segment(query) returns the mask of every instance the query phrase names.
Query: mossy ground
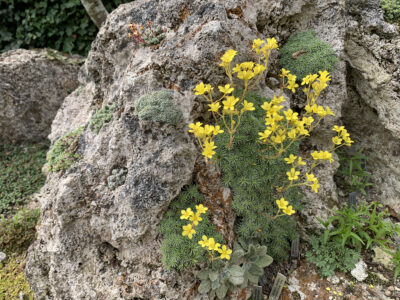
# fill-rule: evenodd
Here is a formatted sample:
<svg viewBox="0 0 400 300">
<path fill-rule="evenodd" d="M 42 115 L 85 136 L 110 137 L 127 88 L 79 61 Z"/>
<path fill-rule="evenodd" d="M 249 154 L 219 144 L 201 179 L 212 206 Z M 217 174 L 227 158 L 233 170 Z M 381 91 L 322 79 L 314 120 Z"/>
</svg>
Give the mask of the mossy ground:
<svg viewBox="0 0 400 300">
<path fill-rule="evenodd" d="M 33 300 L 34 296 L 24 275 L 25 261 L 24 254 L 8 258 L 0 264 L 0 299 L 8 300 L 20 299 L 19 296 L 20 292 L 23 292 L 26 298 L 25 299 Z"/>
<path fill-rule="evenodd" d="M 44 183 L 46 177 L 42 174 L 41 169 L 46 160 L 46 152 L 48 148 L 48 142 L 43 143 L 10 145 L 0 145 L 0 215 L 10 213 L 19 206 L 25 204 L 33 193 L 38 192 L 40 188 Z"/>
<path fill-rule="evenodd" d="M 49 145 L 46 141 L 42 143 L 10 145 L 0 145 L 0 251 L 6 253 L 7 257 L 4 261 L 0 263 L 0 299 L 19 299 L 19 292 L 25 293 L 25 299 L 34 299 L 28 283 L 24 275 L 25 257 L 27 249 L 34 239 L 36 231 L 35 228 L 39 218 L 39 210 L 27 210 L 20 207 L 29 201 L 32 195 L 40 190 L 44 183 L 46 178 L 42 173 L 42 167 L 46 160 L 46 152 Z"/>
</svg>

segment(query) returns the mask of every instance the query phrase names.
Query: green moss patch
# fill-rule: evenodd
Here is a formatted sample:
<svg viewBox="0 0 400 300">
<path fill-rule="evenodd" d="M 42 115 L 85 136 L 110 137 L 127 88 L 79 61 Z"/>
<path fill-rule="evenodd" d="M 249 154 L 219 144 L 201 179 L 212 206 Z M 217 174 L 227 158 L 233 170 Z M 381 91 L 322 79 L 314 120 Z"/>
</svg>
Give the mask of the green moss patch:
<svg viewBox="0 0 400 300">
<path fill-rule="evenodd" d="M 290 70 L 292 74 L 296 75 L 298 80 L 300 81 L 309 74 L 318 74 L 318 71 L 322 71 L 326 70 L 330 72 L 334 70 L 334 65 L 338 60 L 336 54 L 329 44 L 326 43 L 319 39 L 314 31 L 310 30 L 305 32 L 298 33 L 291 36 L 286 44 L 280 49 L 280 63 L 283 68 Z"/>
<path fill-rule="evenodd" d="M 155 122 L 162 122 L 167 123 L 171 125 L 175 125 L 182 121 L 182 112 L 178 109 L 177 109 L 173 103 L 173 92 L 168 90 L 160 90 L 144 96 L 138 99 L 135 103 L 135 113 L 139 118 L 141 120 L 147 120 Z"/>
<path fill-rule="evenodd" d="M 44 143 L 11 145 L 0 145 L 0 215 L 12 212 L 15 207 L 26 203 L 29 199 L 31 195 L 38 191 L 44 184 L 46 177 L 42 174 L 41 169 L 46 160 L 46 152 L 48 148 L 48 142 Z"/>
<path fill-rule="evenodd" d="M 70 132 L 57 140 L 47 154 L 47 159 L 50 171 L 57 171 L 66 169 L 80 159 L 80 155 L 76 153 L 78 147 L 79 139 L 83 131 L 83 127 L 79 127 L 79 128 L 75 130 Z"/>
<path fill-rule="evenodd" d="M 26 299 L 32 300 L 35 299 L 33 294 L 25 277 L 24 272 L 25 264 L 24 255 L 19 255 L 21 256 L 11 257 L 5 262 L 0 263 L 0 299 L 20 299 L 19 295 L 21 291 L 25 295 Z"/>
<path fill-rule="evenodd" d="M 90 121 L 89 128 L 94 131 L 98 134 L 100 130 L 104 124 L 109 122 L 110 121 L 117 106 L 116 104 L 109 105 L 111 106 L 106 105 L 96 112 L 92 117 Z"/>
</svg>

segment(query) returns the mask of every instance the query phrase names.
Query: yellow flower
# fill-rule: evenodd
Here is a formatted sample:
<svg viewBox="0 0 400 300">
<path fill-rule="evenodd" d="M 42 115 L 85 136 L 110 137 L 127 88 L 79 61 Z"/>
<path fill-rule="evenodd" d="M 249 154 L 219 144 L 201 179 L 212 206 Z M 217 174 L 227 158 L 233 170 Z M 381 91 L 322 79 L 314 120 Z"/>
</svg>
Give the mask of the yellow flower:
<svg viewBox="0 0 400 300">
<path fill-rule="evenodd" d="M 338 136 L 336 136 L 332 138 L 332 142 L 337 145 L 340 145 L 342 143 L 342 139 Z"/>
<path fill-rule="evenodd" d="M 294 112 L 290 109 L 284 112 L 284 113 L 287 120 L 290 121 L 294 122 L 298 120 L 298 113 L 296 112 Z"/>
<path fill-rule="evenodd" d="M 332 157 L 332 153 L 331 153 L 328 151 L 323 151 L 321 154 L 321 159 L 328 160 L 331 164 L 334 161 Z"/>
<path fill-rule="evenodd" d="M 249 102 L 248 102 L 245 100 L 244 99 L 242 111 L 244 112 L 245 111 L 254 111 L 255 109 L 253 103 Z"/>
<path fill-rule="evenodd" d="M 294 154 L 289 154 L 291 155 L 287 158 L 284 158 L 284 160 L 285 160 L 287 164 L 292 164 L 297 158 L 297 156 L 292 155 Z"/>
<path fill-rule="evenodd" d="M 225 130 L 221 130 L 219 125 L 217 125 L 214 127 L 213 134 L 215 136 L 219 134 L 219 133 L 223 133 L 224 131 Z"/>
<path fill-rule="evenodd" d="M 262 106 L 261 107 L 263 110 L 268 111 L 271 109 L 272 103 L 268 102 L 264 102 Z"/>
<path fill-rule="evenodd" d="M 229 96 L 225 98 L 227 99 L 222 102 L 224 106 L 224 110 L 229 110 L 234 111 L 235 109 L 235 105 L 239 100 L 239 98 L 235 98 L 234 96 Z"/>
<path fill-rule="evenodd" d="M 221 106 L 219 102 L 214 102 L 216 103 L 209 104 L 207 105 L 211 108 L 207 111 L 215 112 L 218 112 Z"/>
<path fill-rule="evenodd" d="M 195 90 L 195 95 L 200 95 L 205 94 L 206 91 L 207 93 L 207 89 L 206 84 L 205 86 L 203 82 L 201 82 L 195 87 L 194 92 Z"/>
<path fill-rule="evenodd" d="M 202 218 L 200 217 L 200 213 L 196 212 L 196 213 L 191 215 L 189 218 L 190 221 L 192 221 L 193 225 L 197 226 L 200 221 L 202 221 Z"/>
<path fill-rule="evenodd" d="M 266 46 L 268 50 L 278 49 L 278 45 L 276 39 L 274 38 L 267 38 L 267 44 Z"/>
<path fill-rule="evenodd" d="M 305 107 L 306 112 L 308 113 L 312 113 L 313 111 L 313 109 L 311 105 L 307 104 Z"/>
<path fill-rule="evenodd" d="M 279 97 L 273 96 L 273 98 L 271 102 L 272 104 L 277 105 L 278 105 L 283 102 L 286 101 L 284 97 L 285 96 L 281 96 Z"/>
<path fill-rule="evenodd" d="M 322 106 L 318 106 L 316 112 L 318 115 L 318 116 L 322 118 L 326 116 L 327 114 L 327 113 Z"/>
<path fill-rule="evenodd" d="M 286 77 L 290 72 L 290 71 L 283 68 L 281 69 L 281 73 L 280 77 Z"/>
<path fill-rule="evenodd" d="M 291 129 L 288 133 L 288 137 L 293 140 L 296 138 L 297 134 L 297 130 L 295 129 Z"/>
<path fill-rule="evenodd" d="M 266 141 L 272 132 L 273 131 L 271 131 L 267 129 L 263 132 L 259 132 L 258 135 L 260 135 L 260 136 L 259 140 L 260 139 L 265 142 L 266 142 Z"/>
<path fill-rule="evenodd" d="M 298 180 L 299 177 L 297 176 L 301 173 L 300 172 L 295 170 L 295 168 L 291 168 L 291 170 L 290 171 L 286 173 L 288 177 L 288 178 L 290 181 L 297 180 Z"/>
<path fill-rule="evenodd" d="M 354 141 L 351 140 L 350 137 L 347 136 L 343 138 L 345 142 L 346 147 L 347 146 L 351 146 L 351 145 Z"/>
<path fill-rule="evenodd" d="M 264 43 L 266 42 L 260 39 L 256 39 L 254 40 L 253 41 L 252 50 L 259 48 L 260 48 L 260 46 Z"/>
<path fill-rule="evenodd" d="M 310 116 L 311 117 L 303 117 L 303 119 L 302 119 L 305 125 L 309 126 L 314 122 L 314 118 Z"/>
<path fill-rule="evenodd" d="M 192 224 L 188 224 L 188 225 L 182 227 L 183 229 L 182 236 L 186 236 L 190 239 L 192 239 L 193 235 L 197 232 L 193 229 Z"/>
<path fill-rule="evenodd" d="M 329 107 L 325 107 L 326 113 L 329 115 L 335 116 L 335 115 L 331 110 Z"/>
<path fill-rule="evenodd" d="M 220 246 L 220 243 L 215 243 L 215 242 L 214 238 L 209 238 L 208 243 L 207 245 L 209 250 L 218 251 Z"/>
<path fill-rule="evenodd" d="M 219 91 L 222 93 L 226 94 L 230 94 L 234 89 L 235 88 L 231 88 L 230 85 L 231 84 L 227 84 L 223 87 L 224 86 L 218 86 Z"/>
<path fill-rule="evenodd" d="M 204 204 L 200 204 L 195 206 L 196 208 L 197 213 L 201 214 L 206 213 L 206 212 L 208 209 L 209 208 L 202 205 Z"/>
<path fill-rule="evenodd" d="M 202 123 L 200 122 L 196 122 L 196 124 L 193 123 L 189 124 L 189 126 L 191 129 L 190 128 L 189 132 L 194 134 L 195 135 L 199 132 L 202 127 Z"/>
<path fill-rule="evenodd" d="M 207 136 L 212 136 L 212 135 L 214 131 L 214 126 L 212 125 L 206 124 L 204 127 L 204 134 Z"/>
<path fill-rule="evenodd" d="M 291 74 L 288 74 L 287 76 L 288 80 L 288 84 L 287 88 L 293 92 L 294 94 L 295 92 L 295 87 L 296 89 L 299 85 L 296 82 L 296 76 Z"/>
<path fill-rule="evenodd" d="M 332 130 L 338 132 L 339 133 L 345 129 L 344 126 L 340 126 L 340 127 L 336 125 L 335 125 Z"/>
<path fill-rule="evenodd" d="M 325 70 L 323 71 L 319 71 L 320 77 L 317 79 L 322 83 L 326 83 L 326 82 L 331 80 L 330 75 L 329 77 L 329 72 Z"/>
<path fill-rule="evenodd" d="M 314 192 L 317 193 L 318 193 L 318 190 L 320 186 L 316 180 L 312 185 L 311 187 Z"/>
<path fill-rule="evenodd" d="M 207 140 L 204 144 L 204 148 L 202 154 L 204 156 L 211 159 L 212 157 L 216 152 L 212 150 L 216 148 L 213 141 L 209 142 Z"/>
<path fill-rule="evenodd" d="M 318 179 L 316 178 L 314 174 L 310 174 L 306 173 L 306 177 L 308 182 L 317 182 L 318 184 Z"/>
<path fill-rule="evenodd" d="M 207 236 L 203 235 L 202 238 L 202 240 L 197 242 L 199 243 L 197 244 L 202 245 L 200 246 L 204 248 L 208 246 L 208 240 Z"/>
<path fill-rule="evenodd" d="M 257 75 L 260 73 L 263 73 L 261 72 L 265 71 L 266 67 L 264 65 L 256 64 L 256 65 L 253 69 L 254 74 Z"/>
<path fill-rule="evenodd" d="M 243 68 L 245 70 L 251 70 L 253 68 L 254 64 L 254 62 L 250 61 L 249 62 L 245 62 L 241 63 L 241 68 Z"/>
<path fill-rule="evenodd" d="M 288 201 L 284 201 L 286 200 L 282 197 L 280 200 L 276 200 L 277 206 L 278 204 L 279 209 L 281 209 L 281 210 L 287 207 L 288 203 Z"/>
<path fill-rule="evenodd" d="M 306 165 L 306 161 L 305 163 L 302 159 L 302 157 L 298 157 L 298 161 L 297 164 L 298 166 L 302 165 Z"/>
<path fill-rule="evenodd" d="M 310 84 L 314 82 L 318 76 L 317 74 L 311 74 L 307 75 L 307 76 L 303 78 L 301 85 L 306 85 Z"/>
<path fill-rule="evenodd" d="M 285 207 L 282 211 L 286 214 L 290 216 L 291 215 L 295 213 L 295 210 L 293 210 L 292 206 L 289 206 Z"/>
<path fill-rule="evenodd" d="M 222 64 L 221 62 L 220 66 L 224 66 L 229 64 L 233 59 L 236 56 L 237 52 L 236 50 L 230 49 L 231 50 L 227 50 L 223 56 L 221 58 Z"/>
<path fill-rule="evenodd" d="M 321 157 L 320 152 L 314 151 L 311 153 L 311 157 L 312 156 L 314 160 L 318 160 L 322 158 Z"/>
<path fill-rule="evenodd" d="M 328 287 L 326 287 L 326 290 L 328 291 L 332 290 Z"/>
<path fill-rule="evenodd" d="M 248 70 L 246 70 L 238 72 L 237 77 L 242 80 L 247 81 L 254 77 L 255 75 L 252 71 Z"/>
<path fill-rule="evenodd" d="M 275 144 L 279 144 L 284 142 L 283 141 L 287 138 L 286 137 L 285 135 L 277 135 L 272 137 L 271 136 L 271 141 L 275 143 Z"/>
<path fill-rule="evenodd" d="M 192 208 L 188 208 L 185 210 L 181 210 L 181 215 L 180 219 L 187 219 L 194 214 L 192 210 L 190 209 Z"/>
<path fill-rule="evenodd" d="M 224 259 L 230 260 L 230 255 L 232 252 L 233 251 L 225 246 L 227 245 L 223 245 L 222 248 L 217 250 L 221 255 L 220 258 L 222 259 L 226 258 Z"/>
</svg>

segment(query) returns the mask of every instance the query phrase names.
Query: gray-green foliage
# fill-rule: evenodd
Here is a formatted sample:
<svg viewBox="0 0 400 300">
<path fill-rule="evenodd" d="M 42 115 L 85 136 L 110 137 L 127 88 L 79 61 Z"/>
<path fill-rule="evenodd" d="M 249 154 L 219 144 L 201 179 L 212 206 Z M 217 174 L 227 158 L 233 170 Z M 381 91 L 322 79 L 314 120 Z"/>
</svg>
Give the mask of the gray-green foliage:
<svg viewBox="0 0 400 300">
<path fill-rule="evenodd" d="M 136 114 L 140 120 L 150 120 L 156 122 L 163 122 L 167 123 L 171 125 L 175 125 L 179 123 L 182 119 L 182 112 L 178 109 L 177 109 L 173 103 L 173 92 L 166 90 L 160 90 L 141 97 L 135 103 Z"/>
<path fill-rule="evenodd" d="M 354 268 L 355 264 L 360 258 L 360 253 L 350 248 L 346 247 L 342 247 L 341 244 L 336 241 L 329 241 L 324 244 L 322 238 L 318 238 L 314 236 L 310 236 L 310 241 L 312 248 L 312 250 L 306 253 L 307 260 L 312 263 L 316 265 L 318 269 L 318 273 L 323 277 L 327 277 L 333 275 L 335 271 L 348 272 Z"/>
<path fill-rule="evenodd" d="M 330 72 L 333 70 L 335 64 L 338 60 L 334 51 L 330 45 L 320 40 L 314 31 L 310 30 L 305 32 L 298 33 L 291 36 L 286 44 L 280 49 L 280 63 L 283 68 L 290 70 L 292 74 L 296 75 L 298 80 L 300 80 L 309 74 L 313 74 L 326 70 Z M 307 53 L 300 54 L 300 53 L 305 52 Z"/>
<path fill-rule="evenodd" d="M 109 122 L 111 119 L 115 110 L 118 107 L 115 103 L 111 105 L 105 105 L 92 116 L 89 126 L 91 130 L 95 131 L 98 134 L 104 124 Z"/>
<path fill-rule="evenodd" d="M 276 214 L 277 208 L 275 201 L 283 196 L 293 206 L 295 210 L 299 210 L 299 200 L 301 196 L 300 192 L 295 188 L 278 195 L 275 191 L 277 187 L 282 186 L 287 178 L 285 174 L 289 169 L 283 158 L 272 160 L 264 159 L 264 155 L 272 156 L 275 152 L 271 150 L 263 151 L 266 147 L 258 142 L 258 132 L 265 131 L 264 118 L 264 113 L 260 107 L 267 99 L 251 91 L 245 99 L 254 103 L 256 110 L 243 116 L 241 123 L 235 135 L 232 149 L 226 148 L 229 137 L 227 133 L 219 134 L 216 138 L 217 151 L 216 160 L 222 171 L 222 178 L 225 184 L 233 189 L 233 197 L 232 206 L 237 216 L 236 229 L 238 236 L 246 240 L 248 244 L 252 243 L 256 244 L 267 245 L 269 253 L 275 260 L 280 261 L 287 257 L 291 246 L 291 240 L 297 236 L 296 225 L 293 217 L 285 216 L 272 220 L 272 216 Z M 284 157 L 296 151 L 299 145 L 294 145 Z"/>
<path fill-rule="evenodd" d="M 127 171 L 126 169 L 115 169 L 112 171 L 112 175 L 108 176 L 107 179 L 107 184 L 110 189 L 113 190 L 117 187 L 120 186 L 125 183 Z"/>
<path fill-rule="evenodd" d="M 249 245 L 247 250 L 244 249 L 236 243 L 230 260 L 216 260 L 211 263 L 208 269 L 202 270 L 197 273 L 197 277 L 202 281 L 198 289 L 199 293 L 204 294 L 208 293 L 212 300 L 215 296 L 219 299 L 224 299 L 225 296 L 228 290 L 233 291 L 238 288 L 244 288 L 251 284 L 257 284 L 259 276 L 264 273 L 264 268 L 271 264 L 273 260 L 271 256 L 267 255 L 267 246 Z"/>
<path fill-rule="evenodd" d="M 142 37 L 146 44 L 154 45 L 160 43 L 165 37 L 165 35 L 162 27 L 161 26 L 157 26 L 151 31 L 150 29 L 146 29 Z"/>
<path fill-rule="evenodd" d="M 47 154 L 47 160 L 50 171 L 57 171 L 61 170 L 66 169 L 80 159 L 80 155 L 76 153 L 78 146 L 80 137 L 83 131 L 83 127 L 81 126 L 75 130 L 68 133 L 57 140 L 51 148 Z"/>
<path fill-rule="evenodd" d="M 202 216 L 203 220 L 196 227 L 196 233 L 192 239 L 182 236 L 182 226 L 187 225 L 188 221 L 180 219 L 181 211 L 190 207 L 195 212 L 195 205 L 199 204 L 203 201 L 203 197 L 199 192 L 196 185 L 191 185 L 184 190 L 180 194 L 170 205 L 159 226 L 159 230 L 163 237 L 163 241 L 161 246 L 162 256 L 162 260 L 168 270 L 174 268 L 178 270 L 184 270 L 207 261 L 207 251 L 198 244 L 198 241 L 202 239 L 202 235 L 215 238 L 215 242 L 224 243 L 222 236 L 209 221 L 209 216 L 208 212 Z"/>
</svg>

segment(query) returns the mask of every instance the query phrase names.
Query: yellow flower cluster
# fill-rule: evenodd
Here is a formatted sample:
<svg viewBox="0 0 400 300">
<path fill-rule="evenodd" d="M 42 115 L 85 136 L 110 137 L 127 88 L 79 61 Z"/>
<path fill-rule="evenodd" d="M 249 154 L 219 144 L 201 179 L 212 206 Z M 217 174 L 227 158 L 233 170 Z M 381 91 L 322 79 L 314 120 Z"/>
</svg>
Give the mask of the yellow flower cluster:
<svg viewBox="0 0 400 300">
<path fill-rule="evenodd" d="M 232 68 L 231 64 L 234 58 L 237 54 L 237 51 L 230 49 L 225 52 L 221 58 L 220 66 L 224 68 L 225 72 L 229 79 L 229 83 L 223 86 L 218 86 L 218 89 L 221 94 L 220 98 L 216 99 L 213 98 L 213 87 L 209 84 L 205 84 L 201 81 L 194 89 L 196 95 L 201 95 L 207 100 L 209 108 L 208 110 L 212 113 L 216 121 L 220 118 L 230 137 L 228 147 L 231 147 L 233 142 L 233 136 L 240 124 L 243 113 L 255 110 L 254 104 L 244 99 L 249 89 L 253 87 L 259 81 L 266 70 L 271 51 L 278 48 L 276 39 L 272 38 L 265 41 L 257 38 L 253 42 L 252 49 L 256 52 L 258 59 L 257 63 L 250 61 L 237 64 Z M 197 124 L 199 123 L 189 125 L 191 129 L 189 132 L 194 133 L 199 140 L 203 150 L 203 154 L 207 160 L 215 154 L 214 150 L 216 147 L 212 141 L 212 137 L 208 137 L 206 141 L 196 135 L 201 130 Z M 233 73 L 238 79 L 243 81 L 244 88 L 242 93 L 239 97 L 234 96 L 235 86 L 233 79 Z"/>
<path fill-rule="evenodd" d="M 222 259 L 230 260 L 230 256 L 232 252 L 232 250 L 226 247 L 228 246 L 224 245 L 220 246 L 222 245 L 220 243 L 216 243 L 214 239 L 215 238 L 207 238 L 207 236 L 203 235 L 201 240 L 197 243 L 200 245 L 204 248 L 207 248 L 208 251 L 212 251 L 211 256 L 212 258 L 213 256 L 213 252 L 216 251 L 221 254 L 219 258 Z"/>
<path fill-rule="evenodd" d="M 203 156 L 205 156 L 206 160 L 212 157 L 215 153 L 214 149 L 216 148 L 216 147 L 213 140 L 216 135 L 225 132 L 219 128 L 221 127 L 217 125 L 215 126 L 206 124 L 204 127 L 201 122 L 195 122 L 197 123 L 192 123 L 188 126 L 191 128 L 188 132 L 193 133 L 198 140 L 201 147 L 203 151 L 202 152 Z"/>
<path fill-rule="evenodd" d="M 332 138 L 332 141 L 335 145 L 340 146 L 344 145 L 348 146 L 352 146 L 350 145 L 355 141 L 352 141 L 349 134 L 345 128 L 343 127 L 345 126 L 338 126 L 336 124 L 332 130 L 337 132 L 338 134 L 338 135 Z"/>
<path fill-rule="evenodd" d="M 186 236 L 190 239 L 192 239 L 193 235 L 196 233 L 195 228 L 202 219 L 201 215 L 205 213 L 205 212 L 209 209 L 201 204 L 200 205 L 196 205 L 196 213 L 193 212 L 191 208 L 187 208 L 186 210 L 182 210 L 180 219 L 187 220 L 191 221 L 192 222 L 182 227 L 183 229 L 182 236 Z"/>
<path fill-rule="evenodd" d="M 183 226 L 182 236 L 186 236 L 190 239 L 192 239 L 196 232 L 195 228 L 199 223 L 199 222 L 203 220 L 201 216 L 203 214 L 209 209 L 201 204 L 196 205 L 196 212 L 193 212 L 191 208 L 187 208 L 186 210 L 181 210 L 181 215 L 179 219 L 188 220 L 192 222 Z M 203 235 L 201 240 L 197 243 L 204 248 L 207 248 L 208 251 L 212 251 L 211 254 L 212 259 L 214 259 L 214 251 L 220 252 L 220 259 L 225 259 L 229 260 L 232 252 L 226 245 L 222 245 L 222 248 L 220 243 L 215 242 L 214 238 L 207 238 L 207 236 Z"/>
<path fill-rule="evenodd" d="M 290 215 L 294 214 L 297 211 L 293 210 L 293 208 L 292 206 L 288 206 L 289 203 L 283 197 L 278 200 L 276 200 L 276 202 L 278 206 L 278 211 L 276 217 L 281 216 L 282 214 L 280 216 L 279 214 L 279 213 L 282 209 L 283 214 Z"/>
<path fill-rule="evenodd" d="M 316 101 L 321 91 L 327 87 L 327 81 L 330 80 L 329 73 L 325 71 L 320 73 L 320 75 L 314 74 L 307 75 L 303 80 L 303 84 L 308 84 L 304 90 L 307 95 L 307 103 L 305 109 L 306 113 L 301 116 L 296 112 L 291 109 L 283 110 L 284 106 L 280 104 L 287 100 L 282 96 L 274 96 L 270 102 L 266 102 L 260 107 L 266 111 L 265 122 L 266 127 L 265 131 L 259 133 L 259 138 L 263 143 L 272 145 L 277 152 L 276 158 L 286 151 L 291 146 L 293 142 L 298 141 L 310 135 L 310 133 L 320 122 L 326 116 L 334 114 L 329 107 L 317 106 Z M 296 76 L 292 75 L 288 70 L 282 68 L 281 73 L 282 80 L 281 95 L 285 87 L 293 92 L 299 86 L 296 83 Z"/>
</svg>

